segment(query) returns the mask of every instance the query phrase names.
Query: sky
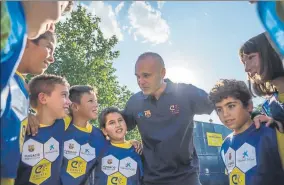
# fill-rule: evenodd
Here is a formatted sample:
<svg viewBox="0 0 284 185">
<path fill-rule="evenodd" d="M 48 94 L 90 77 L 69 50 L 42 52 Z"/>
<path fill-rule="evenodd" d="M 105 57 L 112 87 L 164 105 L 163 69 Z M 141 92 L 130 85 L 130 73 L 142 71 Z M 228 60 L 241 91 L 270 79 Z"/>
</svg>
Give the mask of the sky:
<svg viewBox="0 0 284 185">
<path fill-rule="evenodd" d="M 243 80 L 247 81 L 243 65 L 239 62 L 238 51 L 239 47 L 246 41 L 252 37 L 264 31 L 256 13 L 255 5 L 249 4 L 247 1 L 239 2 L 182 1 L 178 2 L 152 1 L 103 1 L 80 1 L 88 8 L 89 12 L 95 14 L 101 18 L 101 22 L 100 27 L 106 38 L 116 35 L 119 40 L 119 42 L 114 49 L 120 51 L 120 56 L 113 61 L 119 83 L 126 86 L 133 92 L 138 92 L 139 90 L 134 73 L 134 65 L 139 55 L 147 51 L 157 52 L 161 55 L 165 62 L 167 73 L 166 77 L 177 82 L 190 83 L 208 92 L 219 79 L 224 78 Z M 216 123 L 221 123 L 215 112 L 210 115 L 201 115 L 195 116 L 195 120 L 208 122 L 210 118 Z M 253 100 L 255 105 L 261 103 L 264 99 L 258 98 Z"/>
</svg>

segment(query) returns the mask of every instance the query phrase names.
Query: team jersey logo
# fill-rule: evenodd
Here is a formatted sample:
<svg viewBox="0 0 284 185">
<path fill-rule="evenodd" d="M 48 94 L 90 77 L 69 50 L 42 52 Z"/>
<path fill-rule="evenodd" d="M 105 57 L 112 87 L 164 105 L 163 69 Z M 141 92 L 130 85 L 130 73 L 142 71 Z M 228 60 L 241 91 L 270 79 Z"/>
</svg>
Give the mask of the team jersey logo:
<svg viewBox="0 0 284 185">
<path fill-rule="evenodd" d="M 231 147 L 227 150 L 227 151 L 225 155 L 225 161 L 224 159 L 226 167 L 229 173 L 231 172 L 236 165 L 235 152 Z"/>
<path fill-rule="evenodd" d="M 150 110 L 146 110 L 145 112 L 144 110 L 145 117 L 147 117 L 147 118 L 151 117 L 151 111 Z"/>
<path fill-rule="evenodd" d="M 72 149 L 70 150 L 74 149 L 74 144 L 70 143 L 69 144 L 69 149 Z"/>
<path fill-rule="evenodd" d="M 108 185 L 127 185 L 127 178 L 120 173 L 121 172 L 117 172 L 113 174 L 109 176 L 108 175 L 107 184 Z"/>
<path fill-rule="evenodd" d="M 85 143 L 87 144 L 82 145 L 80 151 L 80 155 L 84 160 L 88 162 L 96 158 L 96 152 L 95 148 L 92 147 L 88 144 L 90 143 Z"/>
<path fill-rule="evenodd" d="M 83 159 L 81 157 L 77 157 L 75 158 L 74 158 L 68 161 L 67 168 L 66 170 L 68 174 L 70 174 L 72 177 L 77 178 L 85 174 L 86 172 L 87 166 L 87 162 Z"/>
<path fill-rule="evenodd" d="M 107 162 L 107 164 L 112 164 L 112 159 L 108 159 Z"/>
<path fill-rule="evenodd" d="M 110 175 L 118 171 L 119 164 L 119 160 L 112 155 L 109 155 L 102 158 L 102 164 L 101 169 L 106 175 Z"/>
<path fill-rule="evenodd" d="M 119 160 L 115 157 L 113 155 L 109 155 L 102 158 L 102 164 L 101 169 L 108 177 L 107 181 L 107 185 L 126 185 L 127 183 L 127 178 L 136 175 L 137 171 L 137 166 L 138 166 L 137 162 L 130 157 L 127 157 L 123 159 Z"/>
<path fill-rule="evenodd" d="M 48 141 L 43 144 L 33 139 L 28 139 L 23 145 L 22 161 L 28 165 L 33 166 L 34 166 L 40 161 L 43 159 L 45 159 L 51 162 L 54 162 L 58 157 L 60 153 L 59 146 L 59 142 L 55 139 L 52 136 Z"/>
<path fill-rule="evenodd" d="M 33 152 L 34 150 L 34 145 L 28 145 L 28 150 L 29 152 Z"/>
<path fill-rule="evenodd" d="M 22 161 L 26 164 L 30 166 L 34 166 L 35 165 L 44 158 L 43 153 L 43 144 L 38 142 L 33 139 L 28 139 L 23 145 Z"/>
<path fill-rule="evenodd" d="M 179 112 L 179 107 L 176 103 L 175 105 L 170 105 L 170 109 L 169 107 L 171 113 L 174 114 L 178 114 Z"/>
<path fill-rule="evenodd" d="M 137 115 L 138 118 L 140 118 L 144 116 L 143 112 L 139 112 Z"/>
<path fill-rule="evenodd" d="M 236 167 L 237 168 L 234 168 L 230 174 L 230 185 L 243 185 L 247 184 L 245 182 L 245 175 L 241 170 Z"/>
<path fill-rule="evenodd" d="M 96 149 L 92 147 L 87 143 L 83 145 L 78 144 L 74 139 L 70 139 L 72 140 L 65 141 L 64 144 L 64 157 L 69 160 L 68 161 L 66 172 L 72 176 L 73 178 L 77 178 L 85 174 L 86 172 L 88 162 L 93 161 L 96 157 Z"/>
<path fill-rule="evenodd" d="M 75 157 L 79 156 L 80 150 L 80 144 L 79 144 L 73 139 L 69 140 L 64 142 L 64 157 L 70 160 L 71 159 L 75 158 Z"/>
<path fill-rule="evenodd" d="M 253 168 L 257 165 L 255 147 L 247 143 L 244 143 L 239 149 L 235 151 L 230 147 L 227 151 L 224 157 L 225 159 L 225 164 L 228 171 L 230 175 L 229 174 L 230 181 L 230 185 L 245 185 L 245 173 Z"/>
<path fill-rule="evenodd" d="M 44 157 L 50 161 L 50 162 L 54 162 L 56 160 L 60 153 L 59 148 L 59 142 L 52 137 L 44 144 Z"/>
<path fill-rule="evenodd" d="M 42 159 L 38 164 L 33 167 L 31 173 L 29 181 L 35 184 L 41 184 L 48 179 L 51 175 L 51 162 L 45 159 Z"/>
<path fill-rule="evenodd" d="M 121 160 L 120 159 L 119 168 L 119 172 L 125 176 L 126 178 L 127 176 L 127 178 L 132 176 L 136 174 L 137 168 L 137 162 L 132 159 L 133 158 L 128 157 L 126 158 L 125 158 Z"/>
<path fill-rule="evenodd" d="M 244 143 L 236 152 L 236 166 L 245 173 L 249 170 L 256 166 L 257 164 L 256 160 L 256 156 L 255 147 L 254 147 L 247 143 Z"/>
</svg>

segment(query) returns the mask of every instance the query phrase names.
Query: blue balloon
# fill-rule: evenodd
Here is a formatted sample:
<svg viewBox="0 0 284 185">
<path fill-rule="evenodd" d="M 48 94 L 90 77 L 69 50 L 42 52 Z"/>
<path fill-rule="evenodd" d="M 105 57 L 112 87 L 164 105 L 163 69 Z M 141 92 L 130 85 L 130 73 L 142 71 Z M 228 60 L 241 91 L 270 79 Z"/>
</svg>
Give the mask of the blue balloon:
<svg viewBox="0 0 284 185">
<path fill-rule="evenodd" d="M 283 7 L 284 7 L 283 3 L 281 8 L 280 4 L 284 2 L 268 1 L 258 1 L 257 4 L 257 11 L 260 19 L 264 27 L 268 33 L 273 43 L 276 47 L 275 49 L 283 56 L 284 56 L 284 22 L 283 18 L 284 11 Z M 276 10 L 276 5 L 278 6 Z"/>
</svg>

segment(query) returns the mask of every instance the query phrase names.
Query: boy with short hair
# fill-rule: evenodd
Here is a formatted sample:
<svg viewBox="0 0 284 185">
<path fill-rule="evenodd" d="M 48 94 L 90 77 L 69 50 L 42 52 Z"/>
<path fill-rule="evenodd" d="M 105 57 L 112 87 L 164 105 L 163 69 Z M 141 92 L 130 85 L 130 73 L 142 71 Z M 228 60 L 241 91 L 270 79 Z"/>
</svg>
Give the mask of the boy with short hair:
<svg viewBox="0 0 284 185">
<path fill-rule="evenodd" d="M 96 128 L 89 121 L 97 119 L 98 109 L 98 104 L 97 100 L 96 91 L 93 87 L 86 85 L 75 85 L 70 88 L 69 93 L 69 97 L 72 103 L 71 108 L 72 121 L 70 125 L 64 134 L 64 157 L 61 172 L 61 181 L 63 185 L 79 185 L 86 181 L 91 170 L 96 163 L 97 158 L 102 148 L 108 145 L 100 129 Z"/>
<path fill-rule="evenodd" d="M 11 94 L 11 86 L 14 85 L 9 83 L 11 79 L 15 73 L 21 59 L 23 52 L 25 48 L 27 38 L 30 39 L 35 39 L 47 31 L 54 31 L 54 25 L 64 13 L 69 11 L 72 9 L 73 3 L 72 1 L 45 2 L 37 1 L 2 1 L 1 4 L 1 16 L 5 17 L 2 23 L 1 19 L 1 27 L 6 28 L 1 31 L 1 76 L 0 80 L 1 92 L 1 117 L 6 112 L 10 112 Z"/>
<path fill-rule="evenodd" d="M 91 173 L 93 169 L 97 167 L 97 162 L 102 156 L 102 152 L 107 150 L 110 143 L 106 140 L 101 130 L 90 124 L 90 120 L 96 120 L 98 112 L 98 106 L 96 90 L 92 87 L 87 85 L 75 85 L 70 88 L 69 93 L 69 97 L 72 103 L 70 113 L 72 120 L 70 125 L 64 134 L 64 156 L 61 173 L 61 179 L 62 185 L 78 185 L 85 184 Z M 133 140 L 129 143 L 135 147 L 138 154 L 141 149 L 140 142 Z"/>
<path fill-rule="evenodd" d="M 279 154 L 277 137 L 274 129 L 266 127 L 263 125 L 257 130 L 251 119 L 251 113 L 253 109 L 252 97 L 246 85 L 243 81 L 222 79 L 213 87 L 209 95 L 210 100 L 213 102 L 217 114 L 224 125 L 233 130 L 233 133 L 228 136 L 224 141 L 221 148 L 221 156 L 226 166 L 229 176 L 230 185 L 237 184 L 246 185 L 282 185 L 284 182 L 284 172 L 281 166 L 280 154 Z"/>
<path fill-rule="evenodd" d="M 54 75 L 45 75 L 47 74 L 34 77 L 29 84 L 31 106 L 38 111 L 37 112 L 36 116 L 40 123 L 39 134 L 33 137 L 31 136 L 26 136 L 23 148 L 22 156 L 15 184 L 19 185 L 47 184 L 60 185 L 60 173 L 63 156 L 63 136 L 65 131 L 69 125 L 70 121 L 68 118 L 63 120 L 66 116 L 69 110 L 70 101 L 68 97 L 69 91 L 69 84 L 64 78 Z"/>
<path fill-rule="evenodd" d="M 25 79 L 25 75 L 30 74 L 36 75 L 41 74 L 46 70 L 50 63 L 54 62 L 53 54 L 56 43 L 56 38 L 54 32 L 47 31 L 34 40 L 27 40 L 26 47 L 23 56 L 16 73 L 11 80 L 11 100 L 12 98 L 11 105 L 12 109 L 1 117 L 1 184 L 9 185 L 14 184 L 14 180 L 17 174 L 17 170 L 20 160 L 20 156 L 25 135 L 27 126 L 27 120 L 29 105 L 29 95 L 28 90 L 26 87 Z"/>
<path fill-rule="evenodd" d="M 124 119 L 122 112 L 118 108 L 114 107 L 110 107 L 103 110 L 99 116 L 99 123 L 103 133 L 105 135 L 106 139 L 110 141 L 110 145 L 108 145 L 108 148 L 102 150 L 101 156 L 98 160 L 98 167 L 96 168 L 95 175 L 94 184 L 97 185 L 109 184 L 140 185 L 142 181 L 143 171 L 141 157 L 138 153 L 135 152 L 135 149 L 130 142 L 125 140 L 125 136 L 127 132 L 127 126 Z"/>
</svg>

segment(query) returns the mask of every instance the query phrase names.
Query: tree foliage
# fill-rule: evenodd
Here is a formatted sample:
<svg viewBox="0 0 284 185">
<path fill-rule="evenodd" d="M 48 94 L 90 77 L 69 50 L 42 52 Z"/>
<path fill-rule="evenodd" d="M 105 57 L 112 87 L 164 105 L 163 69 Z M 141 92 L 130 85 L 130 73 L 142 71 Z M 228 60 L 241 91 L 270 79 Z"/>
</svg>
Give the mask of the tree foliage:
<svg viewBox="0 0 284 185">
<path fill-rule="evenodd" d="M 255 108 L 254 106 L 254 111 L 261 112 L 263 112 L 262 108 L 262 104 L 257 105 Z"/>
</svg>

